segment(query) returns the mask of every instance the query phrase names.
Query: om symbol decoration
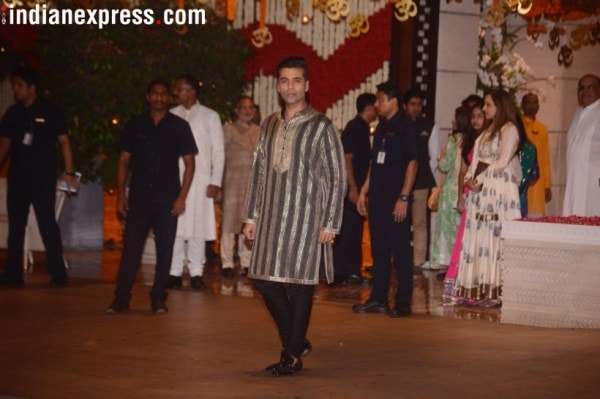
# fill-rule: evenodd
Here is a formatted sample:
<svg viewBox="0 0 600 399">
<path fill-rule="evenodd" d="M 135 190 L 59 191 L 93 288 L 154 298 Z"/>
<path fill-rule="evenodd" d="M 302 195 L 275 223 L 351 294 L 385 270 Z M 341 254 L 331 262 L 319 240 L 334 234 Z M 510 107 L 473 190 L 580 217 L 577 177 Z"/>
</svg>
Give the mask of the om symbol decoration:
<svg viewBox="0 0 600 399">
<path fill-rule="evenodd" d="M 549 48 L 552 50 L 560 45 L 560 36 L 561 32 L 557 25 L 550 31 L 549 36 Z"/>
<path fill-rule="evenodd" d="M 408 20 L 408 18 L 416 16 L 418 10 L 417 6 L 413 0 L 398 0 L 395 5 L 395 9 L 394 13 L 396 18 L 401 22 Z"/>
<path fill-rule="evenodd" d="M 300 1 L 298 0 L 287 0 L 286 3 L 286 14 L 287 20 L 291 22 L 292 21 L 297 17 L 299 16 L 300 10 Z"/>
<path fill-rule="evenodd" d="M 253 31 L 251 40 L 252 44 L 258 48 L 262 48 L 263 46 L 271 43 L 273 39 L 272 35 L 267 26 L 257 29 Z"/>
<path fill-rule="evenodd" d="M 313 8 L 319 9 L 321 12 L 325 12 L 327 8 L 327 4 L 328 0 L 313 0 L 312 2 Z"/>
<path fill-rule="evenodd" d="M 328 0 L 326 6 L 326 10 L 325 12 L 328 18 L 332 21 L 337 22 L 343 17 L 345 18 L 349 15 L 350 9 L 349 5 L 347 0 Z"/>
<path fill-rule="evenodd" d="M 364 14 L 359 13 L 348 20 L 349 30 L 349 37 L 356 38 L 362 34 L 366 34 L 369 31 L 370 27 L 368 20 Z"/>
<path fill-rule="evenodd" d="M 571 64 L 573 60 L 573 50 L 569 47 L 567 45 L 563 45 L 560 49 L 558 56 L 558 61 L 559 65 L 563 65 L 568 68 Z"/>
</svg>

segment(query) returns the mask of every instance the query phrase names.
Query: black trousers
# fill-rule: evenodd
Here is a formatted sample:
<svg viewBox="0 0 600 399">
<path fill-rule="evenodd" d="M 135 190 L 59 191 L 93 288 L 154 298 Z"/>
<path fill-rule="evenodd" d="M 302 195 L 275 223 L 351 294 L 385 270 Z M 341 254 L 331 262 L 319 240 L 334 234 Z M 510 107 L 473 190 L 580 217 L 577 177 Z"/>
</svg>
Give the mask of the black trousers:
<svg viewBox="0 0 600 399">
<path fill-rule="evenodd" d="M 313 295 L 315 287 L 314 285 L 295 284 L 286 284 L 278 282 L 254 279 L 255 288 L 262 294 L 266 306 L 277 325 L 284 353 L 299 358 L 304 349 L 304 342 L 312 308 Z"/>
<path fill-rule="evenodd" d="M 356 206 L 346 199 L 344 203 L 344 208 L 343 219 L 340 233 L 335 241 L 333 249 L 334 269 L 335 276 L 340 276 L 361 275 L 362 257 L 363 217 L 358 213 Z"/>
<path fill-rule="evenodd" d="M 390 267 L 392 263 L 392 258 L 395 266 L 398 287 L 395 298 L 396 305 L 410 305 L 412 300 L 413 282 L 413 253 L 410 241 L 410 205 L 407 214 L 407 218 L 403 221 L 398 223 L 393 221 L 392 206 L 377 206 L 377 204 L 369 204 L 369 221 L 373 262 L 373 286 L 370 299 L 387 304 L 390 281 Z"/>
<path fill-rule="evenodd" d="M 120 262 L 115 293 L 116 299 L 123 303 L 128 303 L 130 298 L 130 292 L 140 265 L 144 247 L 150 228 L 152 228 L 154 233 L 156 249 L 156 262 L 153 286 L 150 295 L 152 300 L 166 300 L 166 287 L 172 258 L 178 218 L 171 215 L 172 203 L 146 203 L 130 204 L 125 226 L 123 250 Z"/>
<path fill-rule="evenodd" d="M 66 274 L 60 230 L 55 218 L 56 188 L 56 178 L 52 176 L 38 176 L 33 178 L 9 176 L 7 183 L 7 208 L 9 225 L 7 262 L 5 269 L 6 274 L 11 278 L 19 280 L 23 278 L 23 257 L 25 233 L 30 207 L 33 206 L 40 233 L 46 252 L 47 269 L 52 278 L 65 278 Z"/>
</svg>

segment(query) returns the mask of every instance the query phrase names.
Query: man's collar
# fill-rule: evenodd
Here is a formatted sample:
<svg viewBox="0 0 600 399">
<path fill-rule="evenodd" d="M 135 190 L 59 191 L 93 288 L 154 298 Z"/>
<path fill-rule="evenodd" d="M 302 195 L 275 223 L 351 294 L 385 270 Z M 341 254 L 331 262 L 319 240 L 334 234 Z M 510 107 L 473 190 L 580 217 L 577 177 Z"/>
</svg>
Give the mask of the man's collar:
<svg viewBox="0 0 600 399">
<path fill-rule="evenodd" d="M 299 117 L 305 117 L 306 115 L 310 115 L 313 111 L 311 106 L 307 104 L 304 108 L 299 111 L 298 111 L 292 115 L 289 119 L 289 120 L 298 118 Z M 280 115 L 282 120 L 286 120 L 285 115 L 286 110 L 284 109 L 283 109 Z"/>
<path fill-rule="evenodd" d="M 598 99 L 589 105 L 585 107 L 581 107 L 584 109 L 588 109 L 587 108 L 596 106 L 596 105 L 600 104 L 600 98 L 598 98 Z"/>
</svg>

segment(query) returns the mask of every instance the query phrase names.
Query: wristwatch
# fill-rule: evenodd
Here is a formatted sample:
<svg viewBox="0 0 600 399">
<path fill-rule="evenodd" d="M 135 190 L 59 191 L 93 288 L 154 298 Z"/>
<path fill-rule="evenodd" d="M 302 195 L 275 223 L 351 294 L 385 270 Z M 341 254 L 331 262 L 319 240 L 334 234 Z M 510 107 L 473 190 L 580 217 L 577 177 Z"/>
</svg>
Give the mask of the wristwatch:
<svg viewBox="0 0 600 399">
<path fill-rule="evenodd" d="M 399 196 L 399 200 L 403 202 L 408 202 L 409 198 L 409 196 L 404 194 L 402 194 Z"/>
</svg>

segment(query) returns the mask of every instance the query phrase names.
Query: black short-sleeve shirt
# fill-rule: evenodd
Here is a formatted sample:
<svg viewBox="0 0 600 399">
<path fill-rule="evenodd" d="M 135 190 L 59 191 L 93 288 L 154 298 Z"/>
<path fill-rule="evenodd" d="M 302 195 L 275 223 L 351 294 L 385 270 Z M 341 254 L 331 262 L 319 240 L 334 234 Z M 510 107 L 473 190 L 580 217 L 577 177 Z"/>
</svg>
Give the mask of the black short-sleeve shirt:
<svg viewBox="0 0 600 399">
<path fill-rule="evenodd" d="M 415 183 L 413 189 L 428 189 L 436 186 L 436 182 L 430 167 L 430 157 L 428 145 L 432 132 L 434 126 L 433 122 L 422 116 L 420 116 L 415 121 L 418 131 L 417 141 L 419 148 L 419 157 L 418 159 L 419 163 Z"/>
<path fill-rule="evenodd" d="M 367 175 L 371 156 L 370 131 L 369 124 L 361 117 L 357 116 L 347 124 L 341 136 L 345 154 L 353 154 L 352 163 L 354 171 L 354 176 L 359 190 L 364 182 Z"/>
<path fill-rule="evenodd" d="M 370 204 L 393 204 L 398 200 L 404 181 L 407 166 L 410 161 L 418 159 L 419 153 L 417 141 L 418 133 L 417 127 L 413 121 L 401 112 L 397 112 L 390 120 L 381 119 L 376 129 L 371 154 L 371 172 L 369 188 L 369 198 Z M 381 151 L 385 152 L 384 163 L 378 163 L 379 154 Z"/>
<path fill-rule="evenodd" d="M 126 125 L 118 144 L 118 150 L 131 154 L 130 164 L 131 178 L 129 196 L 129 202 L 173 202 L 178 195 L 180 190 L 179 157 L 186 155 L 196 154 L 198 150 L 189 124 L 181 118 L 168 111 L 156 126 L 148 113 L 135 117 Z"/>
<path fill-rule="evenodd" d="M 6 137 L 11 140 L 10 154 L 11 158 L 9 177 L 18 178 L 40 176 L 56 178 L 57 168 L 57 152 L 56 141 L 59 136 L 67 133 L 68 129 L 64 114 L 57 108 L 44 100 L 39 98 L 27 108 L 23 103 L 18 102 L 9 108 L 0 122 L 0 136 Z"/>
</svg>

